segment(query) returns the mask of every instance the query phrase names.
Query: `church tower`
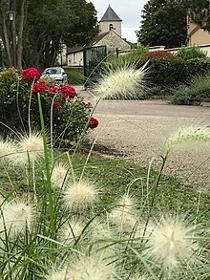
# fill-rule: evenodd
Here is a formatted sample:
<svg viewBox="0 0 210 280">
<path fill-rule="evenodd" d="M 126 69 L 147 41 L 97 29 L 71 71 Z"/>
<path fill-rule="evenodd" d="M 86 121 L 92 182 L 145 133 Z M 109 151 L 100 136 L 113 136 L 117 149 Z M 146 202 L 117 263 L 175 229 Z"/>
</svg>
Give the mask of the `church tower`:
<svg viewBox="0 0 210 280">
<path fill-rule="evenodd" d="M 119 17 L 111 7 L 110 4 L 102 18 L 99 22 L 99 27 L 100 33 L 103 33 L 108 32 L 112 30 L 116 32 L 121 38 L 122 34 L 122 21 Z"/>
</svg>

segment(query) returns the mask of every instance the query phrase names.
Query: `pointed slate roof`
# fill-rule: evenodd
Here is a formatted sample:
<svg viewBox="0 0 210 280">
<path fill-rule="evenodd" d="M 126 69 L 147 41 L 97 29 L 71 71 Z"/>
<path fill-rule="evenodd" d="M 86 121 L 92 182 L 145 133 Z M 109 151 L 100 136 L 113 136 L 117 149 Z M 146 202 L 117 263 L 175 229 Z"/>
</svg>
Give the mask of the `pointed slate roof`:
<svg viewBox="0 0 210 280">
<path fill-rule="evenodd" d="M 122 21 L 119 17 L 111 7 L 110 4 L 102 18 L 99 22 L 103 22 L 116 21 Z"/>
</svg>

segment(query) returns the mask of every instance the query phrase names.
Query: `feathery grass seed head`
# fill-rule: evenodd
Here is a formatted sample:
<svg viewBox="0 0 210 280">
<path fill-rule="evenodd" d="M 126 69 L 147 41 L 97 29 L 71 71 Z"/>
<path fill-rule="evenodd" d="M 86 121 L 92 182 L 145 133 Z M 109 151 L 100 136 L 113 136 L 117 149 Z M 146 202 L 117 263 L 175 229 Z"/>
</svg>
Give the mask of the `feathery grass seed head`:
<svg viewBox="0 0 210 280">
<path fill-rule="evenodd" d="M 87 257 L 80 257 L 78 261 L 74 263 L 71 267 L 70 272 L 72 279 L 79 280 L 110 280 L 115 279 L 114 276 L 113 268 L 111 266 L 107 266 L 103 261 L 97 258 Z"/>
<path fill-rule="evenodd" d="M 172 218 L 171 216 L 167 218 L 163 218 L 159 223 L 155 225 L 154 229 L 148 239 L 148 244 L 149 248 L 146 252 L 149 257 L 163 265 L 165 269 L 170 270 L 176 269 L 181 263 L 189 261 L 189 259 L 193 258 L 196 250 L 196 244 L 194 240 L 196 227 L 194 226 L 189 226 L 185 224 L 185 222 L 177 217 Z"/>
<path fill-rule="evenodd" d="M 11 142 L 7 140 L 0 139 L 0 162 L 6 162 L 10 164 L 12 164 L 15 162 L 15 158 L 18 156 L 14 153 L 17 153 L 17 148 L 15 144 L 16 143 Z"/>
<path fill-rule="evenodd" d="M 66 190 L 64 194 L 64 199 L 67 207 L 71 209 L 80 210 L 85 209 L 94 205 L 98 198 L 98 192 L 96 188 L 93 184 L 83 181 L 79 181 L 81 182 L 76 182 L 70 185 Z"/>
<path fill-rule="evenodd" d="M 65 165 L 61 163 L 59 163 L 55 165 L 53 169 L 51 178 L 52 184 L 53 187 L 58 188 L 62 188 L 63 184 L 64 186 L 65 181 L 67 181 L 67 173 L 68 171 Z"/>
<path fill-rule="evenodd" d="M 107 224 L 101 222 L 96 219 L 95 220 L 91 225 L 91 235 L 92 239 L 96 241 L 97 240 L 102 240 L 109 239 L 113 238 L 113 233 Z"/>
<path fill-rule="evenodd" d="M 118 97 L 122 95 L 126 97 L 132 96 L 134 94 L 141 88 L 143 87 L 143 83 L 142 83 L 145 73 L 144 66 L 140 69 L 134 69 L 134 67 L 125 67 L 127 66 L 114 70 L 110 70 L 108 74 L 103 75 L 102 77 L 96 85 L 93 90 L 94 93 L 96 97 L 105 98 L 109 98 Z"/>
<path fill-rule="evenodd" d="M 166 144 L 166 150 L 169 151 L 175 147 L 176 145 L 188 143 L 193 143 L 206 142 L 210 140 L 210 132 L 208 131 L 204 128 L 202 128 L 190 126 L 190 127 L 183 128 L 179 128 L 176 132 L 167 139 Z"/>
<path fill-rule="evenodd" d="M 1 231 L 5 231 L 4 230 L 6 226 L 7 234 L 8 234 L 12 235 L 10 236 L 16 236 L 20 234 L 24 234 L 27 227 L 30 231 L 31 226 L 34 221 L 35 215 L 34 207 L 31 204 L 24 201 L 18 200 L 13 200 L 13 201 L 6 203 L 5 203 L 0 220 L 0 225 Z"/>
<path fill-rule="evenodd" d="M 148 275 L 147 278 L 145 275 L 137 274 L 139 273 L 136 274 L 132 276 L 130 276 L 132 277 L 128 279 L 130 280 L 148 280 L 149 279 Z"/>
<path fill-rule="evenodd" d="M 22 139 L 19 143 L 19 148 L 20 152 L 19 157 L 19 162 L 25 164 L 28 162 L 28 154 L 29 156 L 31 161 L 34 162 L 38 160 L 43 154 L 44 148 L 43 140 L 41 135 L 37 133 L 34 133 L 28 136 L 22 137 Z"/>
<path fill-rule="evenodd" d="M 135 202 L 133 198 L 127 195 L 123 195 L 118 202 L 118 205 L 124 209 L 124 211 L 129 212 L 133 213 L 132 212 L 134 211 L 136 204 L 135 206 Z"/>
<path fill-rule="evenodd" d="M 82 232 L 85 227 L 85 223 L 84 225 L 82 222 L 74 220 L 66 222 L 61 228 L 60 231 L 60 240 L 66 244 L 69 244 L 80 236 Z"/>
<path fill-rule="evenodd" d="M 46 280 L 73 280 L 68 270 L 68 268 L 64 268 L 61 270 L 52 270 L 48 275 L 46 278 Z"/>
<path fill-rule="evenodd" d="M 137 224 L 137 220 L 134 215 L 130 213 L 125 209 L 122 208 L 124 207 L 117 207 L 113 209 L 109 215 L 110 222 L 114 225 L 116 226 L 116 230 L 119 232 L 124 233 L 130 232 L 135 228 Z"/>
</svg>

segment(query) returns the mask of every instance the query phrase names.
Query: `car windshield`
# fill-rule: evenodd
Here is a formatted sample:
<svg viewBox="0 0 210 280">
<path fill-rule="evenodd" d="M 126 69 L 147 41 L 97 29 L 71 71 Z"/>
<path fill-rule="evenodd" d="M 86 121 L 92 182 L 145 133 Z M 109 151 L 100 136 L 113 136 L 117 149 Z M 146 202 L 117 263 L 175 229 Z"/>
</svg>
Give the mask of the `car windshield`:
<svg viewBox="0 0 210 280">
<path fill-rule="evenodd" d="M 46 69 L 45 72 L 45 74 L 51 74 L 49 75 L 57 74 L 61 74 L 61 69 L 57 68 L 49 68 L 51 69 Z"/>
</svg>

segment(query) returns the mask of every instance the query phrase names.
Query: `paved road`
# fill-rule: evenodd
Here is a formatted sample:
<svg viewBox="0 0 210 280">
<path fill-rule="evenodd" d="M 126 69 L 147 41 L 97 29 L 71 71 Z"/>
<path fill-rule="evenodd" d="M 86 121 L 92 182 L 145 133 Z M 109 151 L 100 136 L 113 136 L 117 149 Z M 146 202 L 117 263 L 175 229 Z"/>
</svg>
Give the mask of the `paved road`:
<svg viewBox="0 0 210 280">
<path fill-rule="evenodd" d="M 173 106 L 161 101 L 102 101 L 97 108 L 95 115 L 100 119 L 100 127 L 91 134 L 91 138 L 98 137 L 98 143 L 117 149 L 122 152 L 127 159 L 131 159 L 142 165 L 147 166 L 151 158 L 161 154 L 165 139 L 179 127 L 193 125 L 210 127 L 210 107 Z M 174 174 L 183 179 L 183 181 L 195 184 L 201 189 L 210 190 L 210 142 L 209 144 L 193 145 L 180 147 L 173 152 L 170 157 L 165 172 L 170 174 Z M 155 162 L 156 169 L 159 162 Z"/>
</svg>

